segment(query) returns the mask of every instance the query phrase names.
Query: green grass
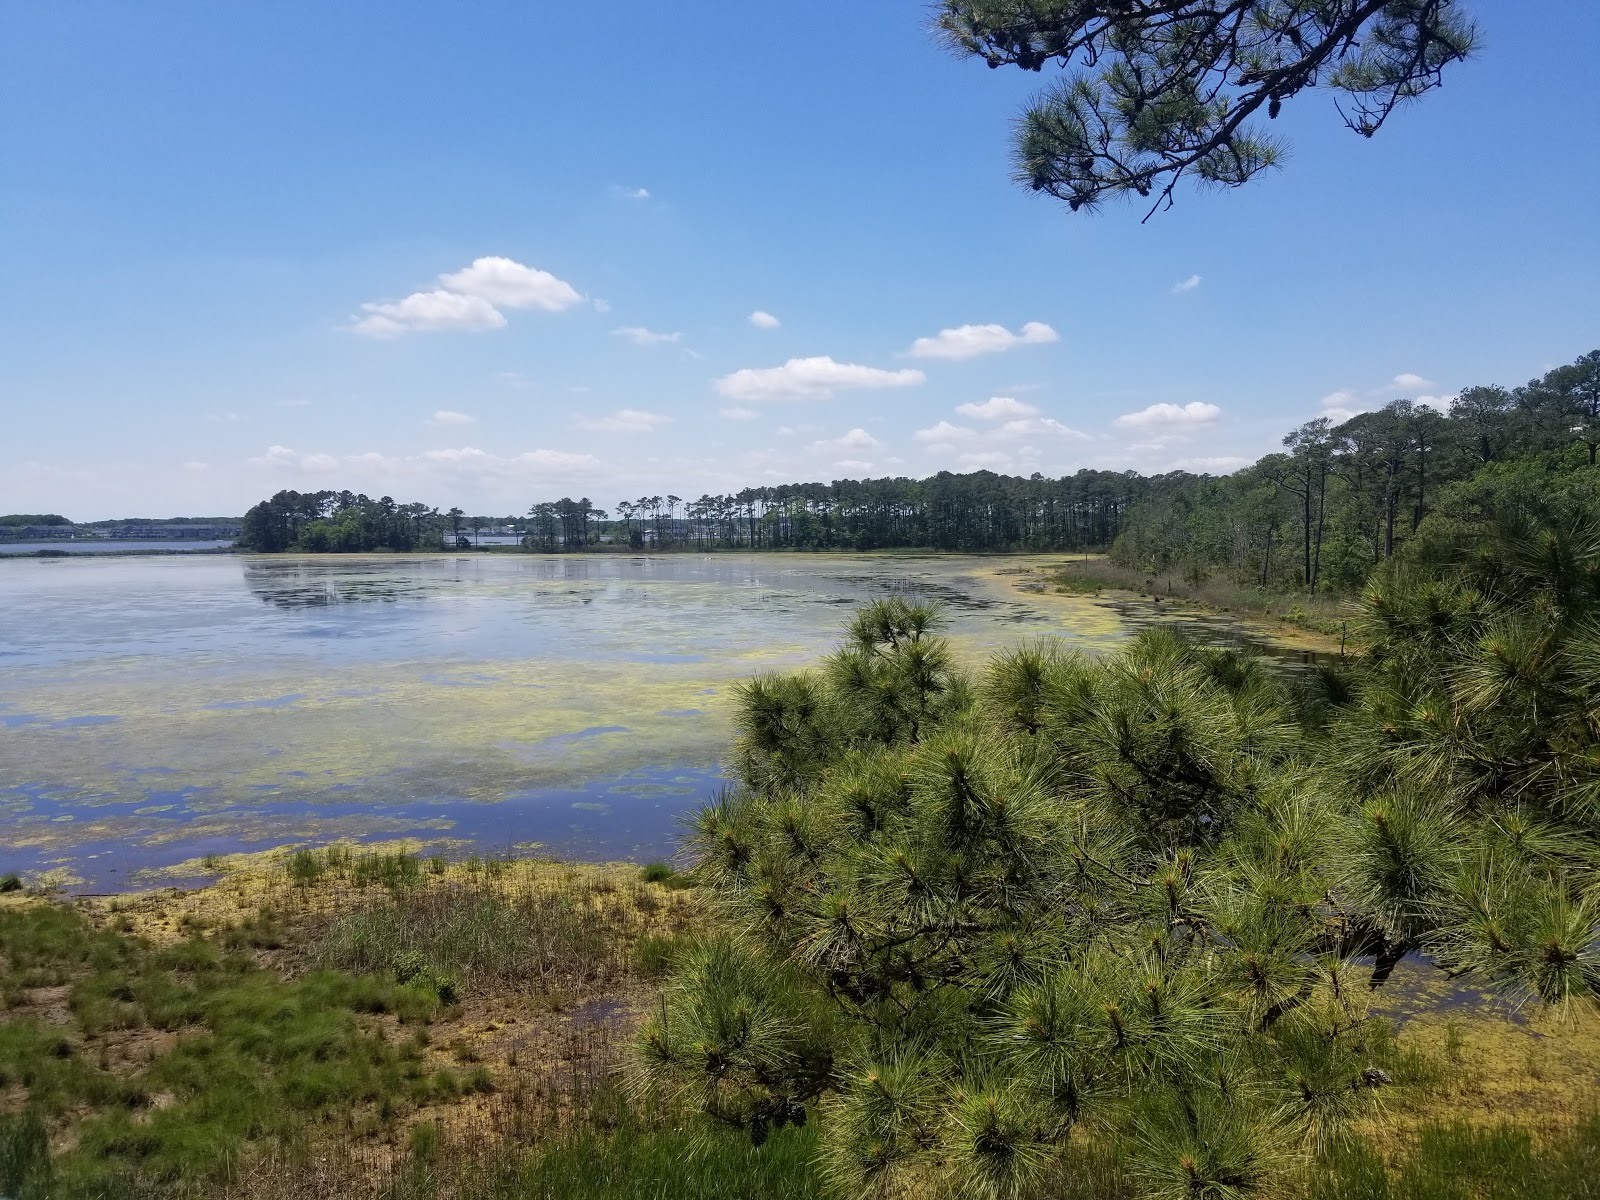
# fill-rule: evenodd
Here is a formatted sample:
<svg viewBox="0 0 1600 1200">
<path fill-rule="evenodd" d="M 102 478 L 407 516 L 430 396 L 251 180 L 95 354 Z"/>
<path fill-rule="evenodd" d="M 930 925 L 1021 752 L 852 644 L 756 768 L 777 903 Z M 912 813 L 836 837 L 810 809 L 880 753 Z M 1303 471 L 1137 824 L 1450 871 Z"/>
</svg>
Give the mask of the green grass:
<svg viewBox="0 0 1600 1200">
<path fill-rule="evenodd" d="M 760 1149 L 739 1133 L 675 1128 L 648 1128 L 627 1117 L 612 1129 L 580 1128 L 523 1154 L 498 1153 L 489 1164 L 462 1171 L 453 1166 L 451 1152 L 432 1133 L 412 1138 L 410 1161 L 403 1176 L 386 1194 L 392 1200 L 427 1200 L 444 1193 L 466 1200 L 792 1200 L 825 1200 L 833 1195 L 816 1166 L 816 1137 L 813 1127 L 776 1131 Z"/>
<path fill-rule="evenodd" d="M 69 984 L 70 1024 L 57 1025 L 23 1010 L 0 1022 L 0 1087 L 20 1086 L 26 1098 L 21 1110 L 0 1122 L 0 1194 L 38 1200 L 117 1195 L 226 1179 L 238 1172 L 248 1146 L 268 1140 L 291 1144 L 324 1115 L 369 1105 L 387 1113 L 487 1084 L 485 1080 L 425 1070 L 419 1039 L 392 1044 L 362 1018 L 388 1012 L 405 1021 L 425 1021 L 440 1005 L 435 991 L 382 976 L 318 970 L 292 981 L 257 966 L 247 955 L 198 938 L 159 950 L 124 935 L 94 930 L 71 909 L 41 906 L 0 913 L 0 955 L 36 987 Z M 76 1144 L 53 1161 L 39 1155 L 37 1130 L 70 1121 Z M 113 1043 L 135 1047 L 113 1064 L 108 1055 Z"/>
<path fill-rule="evenodd" d="M 1440 1124 L 1424 1129 L 1415 1149 L 1391 1170 L 1371 1147 L 1358 1144 L 1325 1160 L 1313 1174 L 1309 1200 L 1566 1200 L 1570 1198 L 1600 1196 L 1600 1117 L 1590 1117 L 1570 1133 L 1541 1146 L 1525 1131 L 1508 1125 L 1480 1130 L 1464 1124 Z"/>
</svg>

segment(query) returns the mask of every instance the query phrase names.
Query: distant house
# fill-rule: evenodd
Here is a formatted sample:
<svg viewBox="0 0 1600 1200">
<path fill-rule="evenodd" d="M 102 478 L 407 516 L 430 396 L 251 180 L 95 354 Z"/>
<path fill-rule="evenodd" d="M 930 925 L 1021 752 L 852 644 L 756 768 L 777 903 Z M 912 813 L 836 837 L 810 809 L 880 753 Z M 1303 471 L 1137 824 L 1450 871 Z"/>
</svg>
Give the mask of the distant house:
<svg viewBox="0 0 1600 1200">
<path fill-rule="evenodd" d="M 236 539 L 241 531 L 240 523 L 129 523 L 112 527 L 107 530 L 106 536 L 121 540 L 209 540 L 224 541 Z"/>
<path fill-rule="evenodd" d="M 95 536 L 91 531 L 80 529 L 71 525 L 29 525 L 18 527 L 7 527 L 3 532 L 23 540 L 58 539 L 70 539 L 76 537 Z"/>
</svg>

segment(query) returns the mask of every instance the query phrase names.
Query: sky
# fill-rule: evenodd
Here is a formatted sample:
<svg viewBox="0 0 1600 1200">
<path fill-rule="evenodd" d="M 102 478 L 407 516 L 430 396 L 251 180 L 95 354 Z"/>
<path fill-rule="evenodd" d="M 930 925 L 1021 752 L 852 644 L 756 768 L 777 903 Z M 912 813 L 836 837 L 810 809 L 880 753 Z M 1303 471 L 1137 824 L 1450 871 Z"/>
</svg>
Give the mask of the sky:
<svg viewBox="0 0 1600 1200">
<path fill-rule="evenodd" d="M 1276 123 L 1293 148 L 1283 168 L 1240 190 L 1180 193 L 1176 207 L 1141 224 L 1142 207 L 1076 214 L 1009 181 L 1011 122 L 1044 77 L 958 59 L 935 41 L 921 0 L 571 5 L 277 0 L 271 4 L 0 1 L 0 512 L 60 512 L 74 519 L 236 514 L 276 490 L 338 488 L 503 516 L 567 494 L 600 504 L 670 492 L 686 498 L 775 483 L 978 469 L 1056 475 L 1082 468 L 1226 472 L 1273 450 L 1290 427 L 1412 396 L 1443 406 L 1464 385 L 1521 382 L 1600 345 L 1600 113 L 1589 72 L 1600 38 L 1600 3 L 1546 0 L 1531 28 L 1526 0 L 1466 0 L 1484 35 L 1481 52 L 1368 141 L 1345 130 L 1328 95 L 1301 95 Z"/>
</svg>

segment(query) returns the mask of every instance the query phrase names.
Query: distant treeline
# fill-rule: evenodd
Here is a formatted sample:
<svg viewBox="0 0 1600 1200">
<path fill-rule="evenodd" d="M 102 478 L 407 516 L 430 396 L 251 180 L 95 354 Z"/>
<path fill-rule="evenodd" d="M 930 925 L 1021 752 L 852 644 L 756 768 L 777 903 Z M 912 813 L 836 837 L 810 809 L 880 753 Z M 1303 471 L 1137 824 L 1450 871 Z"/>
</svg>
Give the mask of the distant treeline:
<svg viewBox="0 0 1600 1200">
<path fill-rule="evenodd" d="M 615 517 L 585 498 L 538 503 L 523 517 L 478 517 L 346 492 L 280 492 L 246 512 L 240 546 L 259 551 L 419 550 L 472 545 L 477 530 L 483 526 L 511 528 L 530 551 L 567 552 L 599 548 L 863 550 L 905 548 L 977 551 L 1082 549 L 1109 546 L 1144 482 L 1137 474 L 1087 470 L 1059 479 L 1007 477 L 984 471 L 961 475 L 943 473 L 922 481 L 905 478 L 782 485 L 687 501 L 672 494 L 619 502 Z"/>
<path fill-rule="evenodd" d="M 1145 480 L 1111 550 L 1113 562 L 1154 575 L 1178 571 L 1197 584 L 1215 573 L 1270 590 L 1347 591 L 1360 587 L 1376 564 L 1392 556 L 1432 512 L 1451 520 L 1482 522 L 1576 489 L 1593 489 L 1600 441 L 1600 350 L 1518 387 L 1480 386 L 1463 389 L 1446 413 L 1402 399 L 1336 424 L 1325 418 L 1306 423 L 1284 438 L 1284 450 L 1224 478 L 1173 473 Z"/>
<path fill-rule="evenodd" d="M 710 549 L 868 550 L 902 548 L 979 551 L 1077 549 L 1110 544 L 1142 482 L 1136 474 L 1087 470 L 1059 479 L 1010 477 L 983 471 L 966 474 L 941 473 L 927 479 L 891 478 L 777 485 L 688 501 L 672 494 L 619 502 L 615 519 L 567 499 L 534 507 L 528 522 L 528 543 L 538 550 L 580 548 L 598 535 L 636 547 L 663 546 Z"/>
<path fill-rule="evenodd" d="M 959 551 L 1074 551 L 1109 548 L 1113 562 L 1152 574 L 1181 572 L 1197 582 L 1222 573 L 1239 583 L 1275 590 L 1346 590 L 1358 586 L 1439 507 L 1481 518 L 1490 492 L 1505 497 L 1577 486 L 1600 452 L 1600 350 L 1518 388 L 1470 387 L 1457 396 L 1448 413 L 1404 399 L 1336 424 L 1325 417 L 1303 425 L 1284 438 L 1285 449 L 1227 477 L 1084 470 L 1062 478 L 942 473 L 923 480 L 895 478 L 788 484 L 690 500 L 668 494 L 620 502 L 612 515 L 583 497 L 536 503 L 525 516 L 481 517 L 347 492 L 281 492 L 246 513 L 240 545 L 259 551 L 423 550 L 473 546 L 481 529 L 513 533 L 529 551 L 572 552 L 599 548 L 865 550 L 908 548 Z"/>
</svg>

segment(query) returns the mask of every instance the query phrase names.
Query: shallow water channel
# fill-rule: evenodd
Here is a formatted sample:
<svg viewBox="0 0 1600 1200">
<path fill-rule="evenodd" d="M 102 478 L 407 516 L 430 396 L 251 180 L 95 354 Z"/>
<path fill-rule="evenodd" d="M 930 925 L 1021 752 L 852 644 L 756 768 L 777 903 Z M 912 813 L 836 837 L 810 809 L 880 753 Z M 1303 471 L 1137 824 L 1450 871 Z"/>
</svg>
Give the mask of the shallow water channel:
<svg viewBox="0 0 1600 1200">
<path fill-rule="evenodd" d="M 445 853 L 531 851 L 595 858 L 652 858 L 670 853 L 681 816 L 721 783 L 731 686 L 756 670 L 796 668 L 827 652 L 855 604 L 896 591 L 943 601 L 958 651 L 970 657 L 1038 635 L 1056 635 L 1087 651 L 1112 647 L 1143 622 L 1104 603 L 1031 593 L 1017 582 L 1057 558 L 722 554 L 642 556 L 485 555 L 15 559 L 0 563 L 0 870 L 44 875 L 70 887 L 104 890 L 199 876 L 202 856 L 347 837 L 364 841 L 409 839 Z"/>
</svg>

